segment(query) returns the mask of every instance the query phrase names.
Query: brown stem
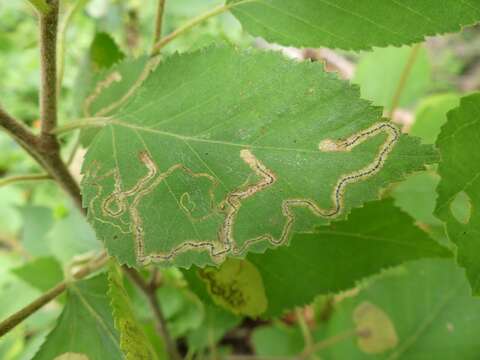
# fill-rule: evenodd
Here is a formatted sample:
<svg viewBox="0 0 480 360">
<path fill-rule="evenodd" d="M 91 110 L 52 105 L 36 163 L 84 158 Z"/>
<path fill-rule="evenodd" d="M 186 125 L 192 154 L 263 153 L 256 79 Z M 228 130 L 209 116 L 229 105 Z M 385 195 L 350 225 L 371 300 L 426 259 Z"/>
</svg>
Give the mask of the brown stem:
<svg viewBox="0 0 480 360">
<path fill-rule="evenodd" d="M 3 109 L 0 104 L 0 126 L 21 146 L 33 157 L 38 161 L 39 159 L 39 155 L 36 149 L 36 145 L 38 138 L 26 127 Z"/>
<path fill-rule="evenodd" d="M 80 189 L 78 185 L 67 168 L 60 156 L 59 145 L 55 136 L 47 134 L 47 136 L 36 136 L 20 122 L 14 118 L 9 114 L 0 106 L 0 126 L 44 168 L 49 176 L 58 182 L 62 187 L 71 197 L 79 209 L 83 212 Z"/>
<path fill-rule="evenodd" d="M 156 19 L 154 35 L 154 45 L 160 40 L 161 36 L 163 21 L 163 17 L 165 5 L 166 0 L 158 0 L 158 4 L 157 8 Z"/>
<path fill-rule="evenodd" d="M 56 43 L 58 19 L 58 0 L 48 0 L 49 10 L 39 15 L 40 34 L 41 68 L 40 108 L 41 128 L 40 136 L 35 135 L 0 107 L 0 126 L 8 132 L 46 171 L 72 198 L 77 206 L 83 210 L 82 206 L 80 188 L 71 175 L 60 156 L 60 146 L 56 135 L 51 133 L 57 123 L 56 47 Z M 69 284 L 64 281 L 48 291 L 30 304 L 0 323 L 0 337 L 11 330 L 29 316 L 63 292 Z M 89 274 L 93 270 L 89 267 L 74 276 L 79 279 Z M 103 266 L 104 262 L 99 264 Z"/>
<path fill-rule="evenodd" d="M 51 132 L 57 127 L 57 57 L 57 35 L 59 4 L 59 0 L 49 0 L 48 4 L 50 9 L 47 13 L 40 15 L 39 25 L 40 29 L 41 75 L 40 104 L 41 132 L 37 144 L 37 149 L 40 154 L 42 164 L 48 172 L 72 198 L 79 209 L 83 212 L 80 189 L 78 185 L 67 168 L 60 155 L 60 145 L 56 135 Z"/>
<path fill-rule="evenodd" d="M 42 163 L 44 167 L 50 175 L 64 190 L 71 198 L 74 202 L 78 209 L 84 214 L 86 214 L 86 209 L 83 208 L 80 188 L 78 184 L 75 180 L 62 159 L 59 152 L 46 152 L 42 153 L 43 157 L 43 161 Z"/>
<path fill-rule="evenodd" d="M 41 137 L 51 137 L 50 132 L 55 128 L 57 121 L 57 98 L 56 75 L 56 45 L 59 7 L 58 0 L 48 0 L 50 10 L 48 12 L 39 16 L 40 37 L 41 80 L 40 101 Z"/>
<path fill-rule="evenodd" d="M 0 187 L 20 182 L 38 181 L 51 179 L 50 175 L 44 174 L 26 174 L 28 175 L 24 175 L 12 176 L 4 178 L 0 178 Z"/>
<path fill-rule="evenodd" d="M 63 293 L 71 282 L 80 280 L 84 278 L 88 275 L 104 266 L 108 260 L 106 253 L 102 253 L 102 254 L 80 269 L 80 270 L 73 274 L 73 280 L 64 280 L 43 294 L 38 298 L 0 323 L 0 338 L 7 333 L 31 315 Z"/>
<path fill-rule="evenodd" d="M 161 49 L 173 40 L 179 36 L 190 30 L 194 27 L 210 18 L 218 15 L 228 10 L 228 9 L 241 3 L 250 1 L 252 0 L 245 0 L 238 3 L 234 3 L 234 5 L 220 5 L 207 12 L 200 15 L 192 19 L 184 25 L 180 27 L 171 33 L 162 38 L 154 44 L 151 54 L 153 56 L 158 55 Z"/>
<path fill-rule="evenodd" d="M 392 100 L 390 108 L 389 117 L 392 117 L 396 109 L 398 108 L 400 101 L 402 95 L 409 77 L 417 59 L 420 50 L 422 45 L 420 44 L 415 44 L 411 50 L 409 57 L 405 66 L 403 70 L 398 84 L 394 94 Z"/>
<path fill-rule="evenodd" d="M 150 279 L 148 283 L 149 287 L 155 291 L 160 285 L 161 283 L 161 274 L 158 268 L 154 268 L 151 275 Z"/>
<path fill-rule="evenodd" d="M 167 327 L 167 323 L 156 296 L 156 288 L 151 286 L 135 269 L 123 266 L 123 269 L 128 276 L 145 295 L 147 298 L 154 314 L 158 333 L 165 341 L 170 358 L 174 360 L 180 360 L 181 358 L 175 343 L 171 337 Z"/>
</svg>

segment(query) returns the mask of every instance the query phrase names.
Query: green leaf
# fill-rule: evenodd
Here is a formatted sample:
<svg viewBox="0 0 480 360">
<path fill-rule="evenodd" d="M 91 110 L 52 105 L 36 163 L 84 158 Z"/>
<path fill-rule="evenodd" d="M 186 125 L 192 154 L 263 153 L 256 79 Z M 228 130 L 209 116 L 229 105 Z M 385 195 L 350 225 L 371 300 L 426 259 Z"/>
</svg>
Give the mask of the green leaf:
<svg viewBox="0 0 480 360">
<path fill-rule="evenodd" d="M 28 304 L 41 294 L 39 292 L 28 284 L 18 280 L 18 279 L 12 272 L 13 269 L 21 265 L 21 261 L 14 256 L 0 251 L 0 319 L 4 319 Z M 15 302 L 11 300 L 15 298 Z"/>
<path fill-rule="evenodd" d="M 152 346 L 137 320 L 131 301 L 123 285 L 122 275 L 118 267 L 112 262 L 110 266 L 109 275 L 109 288 L 108 295 L 111 300 L 111 305 L 113 309 L 113 315 L 115 326 L 120 335 L 120 346 L 127 360 L 153 360 L 157 358 Z"/>
<path fill-rule="evenodd" d="M 396 127 L 382 119 L 381 110 L 360 99 L 356 88 L 324 71 L 322 64 L 293 62 L 276 53 L 251 51 L 238 52 L 229 47 L 214 47 L 185 55 L 177 55 L 162 63 L 124 104 L 108 114 L 108 124 L 101 129 L 89 149 L 84 162 L 82 188 L 84 204 L 89 210 L 89 219 L 111 254 L 129 265 L 143 265 L 153 261 L 172 263 L 181 267 L 218 263 L 228 256 L 242 256 L 252 249 L 257 252 L 288 243 L 293 231 L 311 231 L 314 227 L 345 216 L 352 208 L 379 197 L 379 190 L 390 182 L 401 180 L 406 173 L 423 169 L 425 164 L 436 161 L 437 155 L 432 146 L 422 146 L 417 139 L 400 134 Z"/>
<path fill-rule="evenodd" d="M 183 288 L 179 288 L 172 285 L 168 285 L 166 286 L 162 286 L 157 292 L 157 298 L 168 324 L 168 329 L 172 336 L 172 337 L 177 338 L 185 335 L 190 331 L 199 327 L 203 320 L 204 316 L 204 310 L 201 302 L 196 295 L 187 289 Z"/>
<path fill-rule="evenodd" d="M 392 191 L 392 196 L 395 200 L 395 205 L 399 207 L 411 216 L 416 220 L 416 224 L 429 234 L 433 238 L 443 245 L 452 248 L 453 244 L 449 241 L 442 222 L 434 215 L 437 197 L 436 188 L 441 179 L 435 171 L 430 170 L 413 174 L 404 181 L 396 185 Z"/>
<path fill-rule="evenodd" d="M 217 343 L 228 331 L 240 324 L 241 318 L 236 316 L 225 310 L 215 305 L 209 304 L 204 304 L 205 312 L 205 316 L 201 325 L 187 334 L 187 340 L 190 351 L 197 351 L 208 347 L 213 343 Z"/>
<path fill-rule="evenodd" d="M 210 295 L 216 304 L 229 310 L 238 315 L 246 315 L 252 317 L 256 317 L 262 314 L 267 308 L 267 300 L 261 275 L 255 266 L 247 260 L 232 259 L 228 259 L 217 268 L 209 267 L 198 270 L 198 276 L 203 280 Z"/>
<path fill-rule="evenodd" d="M 64 218 L 56 221 L 53 227 L 47 236 L 47 240 L 50 247 L 50 252 L 63 264 L 70 264 L 73 257 L 79 255 L 100 250 L 101 244 L 96 238 L 94 231 L 83 215 L 79 212 L 77 208 L 73 207 L 69 210 L 69 214 Z"/>
<path fill-rule="evenodd" d="M 443 0 L 440 6 L 437 0 L 384 0 L 380 1 L 374 0 L 297 0 L 293 1 L 283 0 L 227 0 L 232 12 L 239 20 L 247 31 L 254 36 L 260 36 L 271 42 L 300 47 L 322 47 L 361 50 L 368 49 L 373 46 L 402 45 L 420 42 L 427 36 L 459 31 L 462 26 L 473 24 L 480 19 L 480 6 L 476 0 Z"/>
<path fill-rule="evenodd" d="M 18 327 L 13 329 L 8 333 L 1 337 L 0 342 L 0 359 L 10 360 L 17 359 L 23 350 L 25 344 L 24 335 L 25 337 L 24 330 L 20 327 Z"/>
<path fill-rule="evenodd" d="M 83 116 L 88 117 L 101 116 L 103 112 L 108 111 L 109 106 L 116 103 L 130 91 L 139 78 L 147 63 L 148 58 L 144 56 L 137 59 L 127 59 L 118 63 L 107 69 L 95 73 L 87 91 L 87 94 L 83 100 L 82 107 Z"/>
<path fill-rule="evenodd" d="M 421 137 L 425 143 L 434 144 L 442 126 L 447 120 L 447 112 L 459 105 L 459 95 L 451 93 L 447 93 L 445 94 L 437 94 L 423 99 L 419 105 L 415 115 L 415 121 L 410 130 L 409 134 L 416 136 Z"/>
<path fill-rule="evenodd" d="M 23 203 L 22 189 L 14 186 L 9 187 L 0 187 L 0 200 L 2 204 L 0 208 L 0 234 L 7 237 L 14 237 L 17 232 L 21 227 L 22 223 L 20 214 L 13 209 L 20 207 Z"/>
<path fill-rule="evenodd" d="M 33 260 L 19 267 L 12 269 L 11 272 L 24 281 L 34 287 L 42 291 L 48 290 L 63 280 L 63 272 L 61 266 L 55 258 L 51 257 L 41 257 Z"/>
<path fill-rule="evenodd" d="M 480 133 L 480 92 L 461 99 L 459 107 L 449 112 L 447 123 L 443 126 L 436 143 L 441 153 L 442 158 L 438 170 L 441 180 L 437 189 L 438 195 L 437 204 L 435 212 L 438 217 L 446 223 L 447 232 L 451 240 L 456 243 L 458 249 L 457 254 L 459 263 L 467 269 L 467 274 L 475 294 L 480 294 L 480 244 L 478 240 L 480 232 L 480 154 L 477 150 Z M 458 205 L 463 208 L 464 216 L 458 216 L 459 210 Z"/>
<path fill-rule="evenodd" d="M 114 326 L 114 322 L 107 294 L 108 290 L 108 283 L 106 274 L 101 274 L 92 278 L 73 283 L 69 287 L 67 295 L 67 302 L 56 326 L 47 337 L 45 342 L 35 356 L 33 360 L 51 360 L 68 353 L 81 354 L 89 360 L 114 360 L 125 359 L 120 347 L 120 337 Z"/>
<path fill-rule="evenodd" d="M 23 226 L 21 238 L 21 244 L 30 255 L 37 256 L 47 256 L 51 254 L 46 236 L 54 224 L 53 214 L 50 208 L 43 206 L 30 206 L 25 206 L 19 207 L 19 211 L 22 216 L 23 222 Z"/>
<path fill-rule="evenodd" d="M 255 265 L 262 278 L 268 301 L 268 309 L 263 315 L 268 317 L 280 315 L 286 310 L 309 303 L 319 294 L 335 293 L 353 287 L 356 282 L 385 268 L 396 266 L 410 260 L 422 258 L 451 256 L 450 252 L 439 245 L 413 224 L 413 219 L 394 206 L 391 200 L 367 203 L 364 208 L 353 210 L 348 219 L 340 222 L 336 222 L 327 227 L 319 227 L 314 234 L 296 234 L 290 246 L 268 251 L 264 254 L 249 254 L 248 261 Z M 186 278 L 193 290 L 203 299 L 209 299 L 204 284 L 196 273 L 195 268 L 185 271 Z"/>
<path fill-rule="evenodd" d="M 289 327 L 284 324 L 275 324 L 258 327 L 253 331 L 251 340 L 254 347 L 256 356 L 268 358 L 269 357 L 288 357 L 292 359 L 304 349 L 304 340 L 301 332 L 298 327 Z"/>
<path fill-rule="evenodd" d="M 415 219 L 419 224 L 426 225 L 441 226 L 442 224 L 433 214 L 435 207 L 436 197 L 435 189 L 440 180 L 439 176 L 433 171 L 426 171 L 411 175 L 404 181 L 396 186 L 391 194 L 395 199 L 395 204 Z"/>
<path fill-rule="evenodd" d="M 412 47 L 403 46 L 399 48 L 395 47 L 379 48 L 375 48 L 372 52 L 364 53 L 361 57 L 356 69 L 353 82 L 360 86 L 362 98 L 370 100 L 376 105 L 380 105 L 390 109 L 396 92 L 413 51 Z M 422 46 L 418 51 L 408 77 L 405 82 L 399 103 L 400 107 L 407 107 L 422 97 L 428 89 L 431 83 L 431 70 L 427 50 Z"/>
<path fill-rule="evenodd" d="M 464 272 L 450 260 L 423 260 L 406 264 L 403 268 L 384 275 L 353 298 L 344 300 L 338 305 L 329 322 L 329 336 L 333 336 L 355 328 L 361 330 L 363 323 L 354 320 L 360 310 L 370 309 L 370 327 L 373 336 L 369 338 L 351 338 L 335 345 L 327 352 L 318 352 L 324 359 L 434 359 L 439 360 L 456 359 L 469 360 L 477 359 L 480 349 L 478 337 L 480 314 L 480 299 L 471 297 L 469 285 Z M 387 322 L 394 328 L 390 330 L 390 340 L 385 341 L 386 326 Z M 392 335 L 396 336 L 397 342 L 393 341 Z M 375 313 L 383 315 L 375 317 Z"/>
<path fill-rule="evenodd" d="M 95 33 L 95 37 L 91 45 L 90 50 L 90 56 L 91 64 L 96 70 L 105 69 L 109 68 L 124 58 L 125 56 L 113 39 L 109 34 L 103 32 Z"/>
<path fill-rule="evenodd" d="M 75 88 L 74 105 L 77 116 L 86 117 L 92 117 L 100 113 L 105 108 L 114 103 L 122 98 L 139 78 L 144 68 L 148 58 L 144 56 L 137 59 L 129 58 L 125 60 L 125 55 L 108 33 L 99 32 L 96 33 L 83 64 L 81 66 Z M 83 146 L 88 146 L 99 129 L 84 129 L 81 133 L 80 139 Z"/>
</svg>

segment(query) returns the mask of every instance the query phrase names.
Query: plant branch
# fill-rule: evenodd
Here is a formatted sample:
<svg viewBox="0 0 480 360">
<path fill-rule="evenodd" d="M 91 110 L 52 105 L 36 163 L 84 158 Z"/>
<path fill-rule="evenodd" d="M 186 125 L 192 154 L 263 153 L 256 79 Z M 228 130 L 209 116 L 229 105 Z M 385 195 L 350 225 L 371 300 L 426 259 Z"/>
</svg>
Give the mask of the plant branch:
<svg viewBox="0 0 480 360">
<path fill-rule="evenodd" d="M 41 135 L 49 137 L 52 129 L 56 126 L 57 118 L 57 102 L 56 79 L 56 46 L 59 5 L 58 0 L 49 0 L 49 12 L 39 15 L 40 41 L 41 79 L 40 102 Z"/>
<path fill-rule="evenodd" d="M 80 190 L 77 184 L 61 159 L 56 138 L 53 138 L 57 145 L 57 148 L 54 152 L 48 143 L 51 138 L 49 137 L 46 142 L 42 138 L 35 135 L 19 121 L 14 118 L 9 114 L 0 106 L 0 127 L 4 129 L 12 138 L 44 168 L 49 176 L 57 181 L 72 198 L 79 209 L 83 210 L 81 202 L 81 197 Z"/>
<path fill-rule="evenodd" d="M 317 343 L 308 348 L 302 353 L 298 356 L 298 360 L 308 359 L 311 356 L 317 352 L 325 349 L 335 345 L 345 340 L 358 336 L 362 337 L 366 337 L 370 335 L 369 331 L 352 329 L 353 330 L 348 330 L 336 335 L 332 336 Z"/>
<path fill-rule="evenodd" d="M 158 0 L 155 28 L 154 33 L 154 46 L 161 38 L 162 29 L 163 23 L 163 17 L 165 6 L 165 4 L 166 0 Z"/>
<path fill-rule="evenodd" d="M 0 323 L 0 338 L 41 308 L 60 295 L 67 289 L 69 284 L 82 279 L 104 266 L 108 260 L 107 253 L 103 252 L 90 262 L 73 274 L 72 275 L 72 279 L 67 279 L 61 282 L 43 294 L 28 305 L 12 315 Z"/>
<path fill-rule="evenodd" d="M 168 35 L 164 37 L 154 44 L 152 51 L 152 55 L 158 55 L 161 49 L 173 40 L 179 36 L 189 31 L 194 27 L 210 18 L 218 15 L 228 10 L 231 7 L 228 5 L 220 5 L 207 12 L 200 15 L 192 19 L 185 24 L 174 31 Z"/>
<path fill-rule="evenodd" d="M 52 178 L 47 174 L 26 174 L 28 175 L 24 175 L 12 176 L 0 179 L 0 187 L 8 185 L 19 182 L 27 182 L 32 181 L 47 180 Z"/>
<path fill-rule="evenodd" d="M 142 292 L 144 293 L 148 300 L 154 314 L 158 333 L 165 341 L 170 358 L 174 360 L 180 360 L 181 358 L 175 343 L 171 337 L 167 327 L 167 323 L 159 304 L 156 295 L 156 288 L 152 286 L 134 269 L 123 265 L 123 270 Z"/>
<path fill-rule="evenodd" d="M 58 18 L 59 8 L 59 0 L 49 0 L 50 11 L 45 14 L 41 14 L 39 22 L 40 32 L 41 80 L 40 99 L 40 107 L 41 131 L 36 148 L 40 155 L 40 162 L 48 172 L 70 196 L 81 211 L 84 212 L 82 205 L 80 189 L 78 185 L 67 168 L 60 155 L 60 145 L 56 135 L 50 132 L 57 127 L 57 73 L 56 64 L 57 60 L 56 55 Z"/>
<path fill-rule="evenodd" d="M 296 317 L 304 339 L 304 349 L 306 350 L 312 348 L 314 345 L 314 340 L 308 325 L 305 318 L 304 309 L 300 308 L 296 308 L 295 311 Z"/>
<path fill-rule="evenodd" d="M 247 3 L 256 1 L 258 0 L 244 0 L 234 3 L 230 4 L 226 4 L 218 6 L 208 11 L 193 18 L 185 24 L 174 31 L 168 35 L 162 38 L 154 44 L 152 51 L 152 56 L 158 55 L 161 49 L 176 38 L 181 35 L 189 31 L 196 26 L 209 19 L 225 12 L 237 6 Z"/>
<path fill-rule="evenodd" d="M 33 157 L 38 160 L 39 156 L 35 148 L 35 144 L 38 142 L 38 138 L 25 126 L 21 122 L 17 120 L 3 109 L 0 104 L 0 126 L 20 145 Z"/>
<path fill-rule="evenodd" d="M 392 100 L 390 108 L 389 117 L 392 117 L 395 111 L 398 107 L 400 102 L 401 97 L 405 88 L 407 82 L 417 58 L 422 45 L 421 43 L 420 43 L 413 46 L 410 53 L 409 57 L 402 72 L 400 79 L 394 94 Z"/>
<path fill-rule="evenodd" d="M 57 126 L 56 128 L 52 130 L 52 134 L 59 135 L 80 129 L 84 128 L 95 127 L 101 127 L 108 124 L 112 122 L 111 118 L 105 117 L 94 117 L 92 118 L 83 118 L 76 120 L 70 121 L 66 124 L 61 126 Z"/>
</svg>

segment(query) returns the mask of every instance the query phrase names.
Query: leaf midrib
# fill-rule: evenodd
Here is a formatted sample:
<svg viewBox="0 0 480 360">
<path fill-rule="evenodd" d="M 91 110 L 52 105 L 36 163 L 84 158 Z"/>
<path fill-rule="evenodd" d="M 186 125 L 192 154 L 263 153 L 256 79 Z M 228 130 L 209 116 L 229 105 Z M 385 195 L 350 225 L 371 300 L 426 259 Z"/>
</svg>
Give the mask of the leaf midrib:
<svg viewBox="0 0 480 360">
<path fill-rule="evenodd" d="M 414 243 L 407 243 L 400 240 L 393 240 L 390 238 L 380 237 L 372 235 L 367 235 L 355 233 L 346 232 L 338 231 L 316 231 L 312 234 L 326 235 L 333 236 L 337 235 L 338 236 L 343 236 L 353 238 L 357 238 L 366 240 L 370 240 L 382 242 L 390 243 L 406 247 L 409 247 L 418 249 L 423 248 Z"/>
<path fill-rule="evenodd" d="M 72 283 L 71 289 L 79 299 L 86 309 L 105 331 L 112 342 L 120 353 L 121 351 L 120 347 L 118 341 L 115 336 L 108 327 L 103 319 L 92 306 L 83 295 L 79 289 Z"/>
<path fill-rule="evenodd" d="M 317 150 L 314 150 L 298 148 L 293 148 L 273 146 L 267 146 L 247 144 L 237 143 L 218 140 L 213 140 L 205 139 L 189 136 L 181 135 L 174 133 L 150 128 L 146 127 L 138 126 L 131 124 L 115 119 L 109 120 L 109 125 L 115 125 L 131 129 L 137 131 L 147 132 L 174 138 L 187 142 L 196 142 L 229 146 L 236 147 L 258 149 L 272 150 L 294 152 L 317 154 L 321 151 Z"/>
</svg>

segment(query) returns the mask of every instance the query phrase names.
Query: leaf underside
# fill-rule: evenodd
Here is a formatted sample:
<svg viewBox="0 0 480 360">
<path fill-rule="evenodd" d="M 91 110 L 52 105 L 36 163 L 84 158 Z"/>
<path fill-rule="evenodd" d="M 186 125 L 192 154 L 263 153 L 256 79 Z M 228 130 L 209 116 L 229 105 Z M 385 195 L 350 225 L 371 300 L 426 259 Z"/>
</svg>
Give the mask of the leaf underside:
<svg viewBox="0 0 480 360">
<path fill-rule="evenodd" d="M 428 36 L 459 31 L 463 25 L 471 25 L 480 20 L 480 3 L 475 0 L 360 0 L 230 0 L 226 2 L 231 6 L 231 11 L 249 33 L 283 45 L 302 47 L 324 47 L 351 50 L 369 49 L 374 46 L 381 47 L 392 45 L 398 46 L 421 42 Z"/>
<path fill-rule="evenodd" d="M 400 180 L 406 173 L 422 169 L 424 164 L 436 161 L 437 155 L 431 146 L 420 145 L 418 139 L 402 135 L 396 127 L 382 118 L 380 109 L 359 98 L 358 89 L 324 71 L 321 64 L 292 62 L 275 53 L 259 52 L 239 52 L 229 47 L 212 47 L 195 53 L 174 56 L 159 65 L 127 100 L 102 113 L 110 119 L 93 140 L 84 162 L 82 187 L 84 204 L 98 237 L 104 241 L 109 252 L 123 263 L 141 266 L 153 261 L 188 267 L 192 265 L 218 264 L 228 256 L 242 256 L 249 251 L 262 252 L 266 249 L 289 243 L 293 231 L 311 231 L 314 227 L 345 216 L 351 208 L 377 198 L 379 190 L 390 182 Z"/>
</svg>

